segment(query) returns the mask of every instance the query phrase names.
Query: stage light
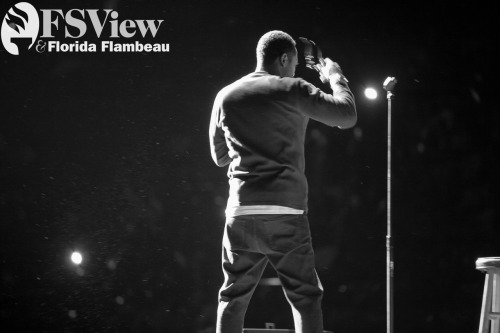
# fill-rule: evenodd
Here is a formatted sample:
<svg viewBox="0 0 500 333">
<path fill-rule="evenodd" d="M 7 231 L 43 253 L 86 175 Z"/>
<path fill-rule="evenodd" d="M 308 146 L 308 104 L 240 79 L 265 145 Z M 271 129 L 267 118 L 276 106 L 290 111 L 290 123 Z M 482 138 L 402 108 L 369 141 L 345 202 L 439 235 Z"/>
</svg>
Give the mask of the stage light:
<svg viewBox="0 0 500 333">
<path fill-rule="evenodd" d="M 68 312 L 68 316 L 73 319 L 77 318 L 77 311 L 75 310 L 69 310 Z"/>
<path fill-rule="evenodd" d="M 268 286 L 281 286 L 281 282 L 278 277 L 274 277 L 272 278 L 263 278 L 261 279 L 259 284 L 261 285 Z"/>
<path fill-rule="evenodd" d="M 82 263 L 83 259 L 82 254 L 76 251 L 71 254 L 71 260 L 74 264 L 78 265 Z"/>
<path fill-rule="evenodd" d="M 369 99 L 376 99 L 378 95 L 377 91 L 373 88 L 366 88 L 364 94 L 365 92 L 365 96 Z"/>
</svg>

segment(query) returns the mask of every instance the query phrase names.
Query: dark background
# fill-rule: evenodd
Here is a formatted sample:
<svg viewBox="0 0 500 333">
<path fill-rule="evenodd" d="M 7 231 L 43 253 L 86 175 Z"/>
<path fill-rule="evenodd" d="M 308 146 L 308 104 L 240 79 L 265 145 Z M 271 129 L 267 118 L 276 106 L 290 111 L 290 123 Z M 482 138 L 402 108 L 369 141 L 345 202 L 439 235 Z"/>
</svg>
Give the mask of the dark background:
<svg viewBox="0 0 500 333">
<path fill-rule="evenodd" d="M 220 88 L 255 69 L 255 47 L 260 35 L 272 29 L 284 30 L 294 37 L 305 36 L 320 44 L 324 54 L 340 64 L 357 99 L 358 123 L 354 129 L 340 131 L 311 121 L 307 143 L 307 173 L 310 185 L 310 217 L 319 274 L 325 288 L 325 328 L 337 332 L 383 332 L 385 328 L 385 265 L 387 145 L 387 100 L 381 85 L 388 75 L 398 79 L 393 107 L 392 219 L 395 268 L 395 332 L 469 332 L 477 330 L 484 277 L 473 265 L 480 256 L 499 256 L 498 185 L 499 112 L 494 104 L 497 55 L 493 25 L 497 18 L 494 9 L 471 1 L 396 2 L 392 1 L 171 1 L 110 1 L 41 1 L 33 4 L 37 9 L 116 8 L 120 19 L 164 19 L 155 42 L 170 43 L 170 53 L 37 53 L 33 50 L 15 57 L 1 49 L 0 173 L 1 325 L 17 332 L 214 332 L 218 288 L 221 284 L 220 249 L 227 187 L 225 171 L 214 166 L 208 148 L 208 125 L 213 98 Z M 293 328 L 291 313 L 279 287 L 259 286 L 248 311 L 246 327 L 264 327 L 265 322 L 275 322 L 278 328 Z M 328 91 L 302 61 L 296 74 Z M 363 95 L 364 88 L 371 85 L 378 89 L 379 99 L 370 102 Z M 81 251 L 85 259 L 79 268 L 69 261 L 73 250 Z M 1 8 L 3 16 L 15 1 L 4 1 Z M 100 42 L 89 30 L 85 39 Z"/>
</svg>

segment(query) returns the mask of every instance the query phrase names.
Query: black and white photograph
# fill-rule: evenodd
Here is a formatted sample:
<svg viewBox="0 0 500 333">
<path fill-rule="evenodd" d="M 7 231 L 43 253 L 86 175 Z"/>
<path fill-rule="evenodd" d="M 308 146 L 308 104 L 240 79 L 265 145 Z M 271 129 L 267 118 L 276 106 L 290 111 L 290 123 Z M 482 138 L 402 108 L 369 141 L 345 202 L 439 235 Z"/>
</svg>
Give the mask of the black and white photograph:
<svg viewBox="0 0 500 333">
<path fill-rule="evenodd" d="M 329 333 L 470 333 L 500 333 L 500 127 L 500 113 L 493 98 L 498 84 L 497 12 L 492 3 L 463 1 L 267 0 L 246 1 L 70 0 L 6 0 L 1 3 L 0 89 L 0 330 L 4 332 Z"/>
</svg>

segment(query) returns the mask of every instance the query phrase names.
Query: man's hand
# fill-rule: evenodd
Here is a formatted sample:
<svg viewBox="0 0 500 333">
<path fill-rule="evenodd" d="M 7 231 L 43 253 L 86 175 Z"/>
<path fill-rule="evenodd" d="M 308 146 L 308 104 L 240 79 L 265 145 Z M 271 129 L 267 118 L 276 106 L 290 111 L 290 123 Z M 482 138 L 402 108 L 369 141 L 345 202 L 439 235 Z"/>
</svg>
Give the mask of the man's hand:
<svg viewBox="0 0 500 333">
<path fill-rule="evenodd" d="M 324 82 L 329 82 L 333 84 L 340 82 L 347 83 L 348 81 L 344 76 L 340 67 L 337 63 L 328 58 L 324 58 L 324 62 L 321 66 L 317 66 L 320 68 L 320 79 Z"/>
</svg>

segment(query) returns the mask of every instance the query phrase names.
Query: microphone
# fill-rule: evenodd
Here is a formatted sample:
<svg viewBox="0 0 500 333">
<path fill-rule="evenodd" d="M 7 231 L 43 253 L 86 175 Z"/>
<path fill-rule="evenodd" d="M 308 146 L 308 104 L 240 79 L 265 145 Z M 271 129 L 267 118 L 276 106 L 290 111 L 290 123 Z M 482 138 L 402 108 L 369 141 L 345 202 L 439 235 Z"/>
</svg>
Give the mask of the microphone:
<svg viewBox="0 0 500 333">
<path fill-rule="evenodd" d="M 392 92 L 396 86 L 397 80 L 395 77 L 387 77 L 383 84 L 384 91 L 385 90 L 389 92 Z"/>
</svg>

